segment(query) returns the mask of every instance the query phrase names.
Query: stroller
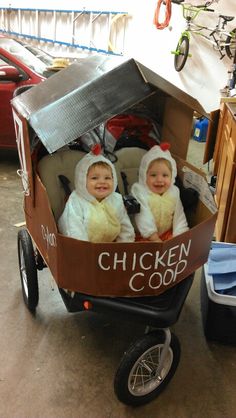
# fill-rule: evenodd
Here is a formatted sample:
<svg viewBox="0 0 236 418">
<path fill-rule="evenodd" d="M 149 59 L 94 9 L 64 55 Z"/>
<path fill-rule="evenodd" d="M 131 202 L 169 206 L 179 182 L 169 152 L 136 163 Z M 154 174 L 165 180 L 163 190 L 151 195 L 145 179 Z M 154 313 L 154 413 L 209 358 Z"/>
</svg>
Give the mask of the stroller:
<svg viewBox="0 0 236 418">
<path fill-rule="evenodd" d="M 203 111 L 198 103 L 185 94 L 132 59 L 122 62 L 113 57 L 95 57 L 88 58 L 81 64 L 73 64 L 42 83 L 27 90 L 16 90 L 12 103 L 24 195 L 24 208 L 27 227 L 18 232 L 18 253 L 23 297 L 28 310 L 35 312 L 39 300 L 38 281 L 38 271 L 48 267 L 52 273 L 68 312 L 91 311 L 99 312 L 146 325 L 146 332 L 126 350 L 115 375 L 114 390 L 119 400 L 128 405 L 141 405 L 149 402 L 159 395 L 175 374 L 180 358 L 180 344 L 177 337 L 169 329 L 177 321 L 193 281 L 194 271 L 206 262 L 211 242 L 216 216 L 215 206 L 205 178 L 199 171 L 184 160 L 186 147 L 176 147 L 178 175 L 184 190 L 198 196 L 192 204 L 186 199 L 186 209 L 190 230 L 164 243 L 139 242 L 129 243 L 90 243 L 63 236 L 58 232 L 57 221 L 64 208 L 67 195 L 74 187 L 74 170 L 77 163 L 85 154 L 81 136 L 125 110 L 131 111 L 134 105 L 141 102 L 151 112 L 155 111 L 164 132 L 168 124 L 168 112 L 179 111 L 184 114 L 186 124 L 186 108 Z M 114 151 L 106 147 L 104 135 L 100 140 L 108 156 L 114 160 L 120 192 L 123 196 L 128 212 L 132 218 L 137 207 L 129 196 L 130 187 L 137 177 L 140 160 L 145 152 L 145 147 L 127 146 Z M 173 142 L 182 136 L 183 130 L 174 132 Z"/>
</svg>

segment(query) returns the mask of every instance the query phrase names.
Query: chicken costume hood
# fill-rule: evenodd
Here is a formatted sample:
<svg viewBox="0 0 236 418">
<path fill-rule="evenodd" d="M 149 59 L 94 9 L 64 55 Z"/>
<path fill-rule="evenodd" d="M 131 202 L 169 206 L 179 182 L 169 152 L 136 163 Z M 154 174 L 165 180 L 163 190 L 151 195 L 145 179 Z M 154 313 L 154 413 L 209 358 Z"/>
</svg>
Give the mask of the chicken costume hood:
<svg viewBox="0 0 236 418">
<path fill-rule="evenodd" d="M 170 145 L 167 143 L 163 143 L 159 145 L 156 145 L 149 150 L 143 157 L 140 164 L 139 173 L 139 183 L 145 187 L 147 186 L 146 181 L 147 170 L 148 170 L 150 164 L 155 160 L 160 159 L 164 159 L 170 162 L 172 169 L 172 175 L 171 184 L 173 185 L 175 181 L 177 174 L 177 169 L 175 160 L 172 157 L 169 151 Z"/>
<path fill-rule="evenodd" d="M 82 240 L 94 242 L 133 242 L 135 237 L 134 230 L 125 208 L 122 196 L 115 191 L 117 187 L 117 177 L 115 169 L 113 165 L 105 156 L 101 155 L 101 149 L 97 144 L 88 155 L 87 153 L 77 164 L 75 171 L 75 189 L 71 194 L 67 202 L 64 210 L 58 222 L 58 226 L 61 233 L 70 237 Z M 87 177 L 88 171 L 92 165 L 97 163 L 105 163 L 111 168 L 113 179 L 113 191 L 101 201 L 99 201 L 87 191 Z"/>
<path fill-rule="evenodd" d="M 89 193 L 86 186 L 87 180 L 87 174 L 90 168 L 93 164 L 102 162 L 106 163 L 110 167 L 112 171 L 113 181 L 113 193 L 117 187 L 117 177 L 115 169 L 112 163 L 106 157 L 101 154 L 96 154 L 96 152 L 100 152 L 100 149 L 95 149 L 89 153 L 78 162 L 76 166 L 75 173 L 75 189 L 78 195 L 91 202 L 97 199 Z"/>
</svg>

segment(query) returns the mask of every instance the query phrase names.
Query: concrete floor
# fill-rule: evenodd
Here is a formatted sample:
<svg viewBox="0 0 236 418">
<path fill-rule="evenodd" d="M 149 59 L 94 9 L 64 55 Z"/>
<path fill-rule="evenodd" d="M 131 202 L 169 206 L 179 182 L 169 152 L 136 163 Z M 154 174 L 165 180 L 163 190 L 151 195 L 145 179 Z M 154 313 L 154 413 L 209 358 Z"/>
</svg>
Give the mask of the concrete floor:
<svg viewBox="0 0 236 418">
<path fill-rule="evenodd" d="M 178 322 L 172 329 L 180 340 L 182 352 L 180 363 L 175 375 L 163 393 L 156 399 L 145 406 L 134 408 L 123 405 L 118 401 L 113 392 L 113 379 L 122 355 L 132 340 L 143 334 L 145 328 L 133 323 L 123 323 L 113 318 L 91 313 L 68 314 L 56 287 L 52 288 L 53 283 L 50 274 L 46 269 L 39 273 L 40 298 L 36 315 L 32 316 L 26 309 L 22 298 L 17 255 L 17 233 L 19 228 L 14 225 L 24 220 L 22 205 L 23 196 L 20 180 L 17 175 L 18 161 L 16 153 L 0 151 L 0 230 L 1 234 L 0 249 L 1 253 L 0 276 L 1 299 L 0 312 L 1 341 L 0 348 L 0 418 L 174 418 L 236 418 L 236 347 L 217 343 L 208 343 L 204 336 L 201 322 L 199 284 L 200 271 L 198 271 Z M 193 147 L 202 149 L 202 144 L 193 143 Z"/>
</svg>

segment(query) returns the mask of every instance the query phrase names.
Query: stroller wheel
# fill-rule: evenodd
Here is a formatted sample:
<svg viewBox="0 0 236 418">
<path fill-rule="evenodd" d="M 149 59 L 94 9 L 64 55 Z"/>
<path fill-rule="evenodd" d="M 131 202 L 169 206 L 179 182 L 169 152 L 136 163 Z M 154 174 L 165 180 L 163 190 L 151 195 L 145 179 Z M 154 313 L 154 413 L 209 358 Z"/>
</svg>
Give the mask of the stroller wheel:
<svg viewBox="0 0 236 418">
<path fill-rule="evenodd" d="M 167 385 L 175 373 L 180 359 L 180 345 L 176 336 L 171 332 L 171 341 L 164 359 L 163 366 L 157 376 L 157 369 L 160 361 L 160 357 L 165 343 L 165 334 L 159 331 L 154 331 L 141 338 L 130 346 L 130 347 L 123 357 L 117 371 L 114 382 L 114 390 L 119 400 L 125 404 L 135 406 L 142 405 L 151 401 L 160 394 Z"/>
<path fill-rule="evenodd" d="M 27 230 L 23 229 L 18 232 L 18 255 L 20 272 L 22 289 L 23 297 L 25 303 L 27 307 L 31 312 L 35 312 L 36 307 L 38 303 L 39 296 L 38 291 L 38 283 L 37 270 L 35 258 L 34 250 L 31 238 Z"/>
</svg>

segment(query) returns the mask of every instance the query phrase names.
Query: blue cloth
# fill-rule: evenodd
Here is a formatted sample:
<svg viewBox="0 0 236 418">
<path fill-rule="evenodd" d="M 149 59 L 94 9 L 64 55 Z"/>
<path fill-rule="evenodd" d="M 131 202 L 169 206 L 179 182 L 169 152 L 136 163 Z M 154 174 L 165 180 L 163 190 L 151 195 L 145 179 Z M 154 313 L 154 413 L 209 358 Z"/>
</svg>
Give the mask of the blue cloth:
<svg viewBox="0 0 236 418">
<path fill-rule="evenodd" d="M 213 277 L 214 288 L 216 291 L 220 291 L 221 290 L 225 292 L 225 291 L 233 288 L 234 286 L 236 289 L 236 272 L 232 273 L 224 274 L 214 274 Z"/>
<path fill-rule="evenodd" d="M 213 276 L 213 281 L 215 290 L 219 292 L 236 296 L 236 244 L 224 244 L 216 242 L 212 242 L 212 247 L 209 254 L 208 263 L 208 274 Z"/>
</svg>

